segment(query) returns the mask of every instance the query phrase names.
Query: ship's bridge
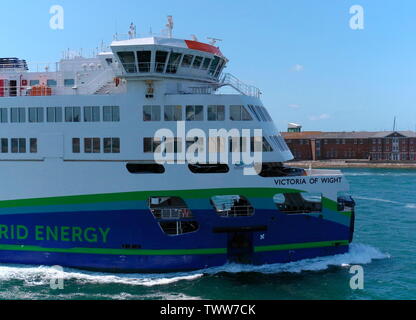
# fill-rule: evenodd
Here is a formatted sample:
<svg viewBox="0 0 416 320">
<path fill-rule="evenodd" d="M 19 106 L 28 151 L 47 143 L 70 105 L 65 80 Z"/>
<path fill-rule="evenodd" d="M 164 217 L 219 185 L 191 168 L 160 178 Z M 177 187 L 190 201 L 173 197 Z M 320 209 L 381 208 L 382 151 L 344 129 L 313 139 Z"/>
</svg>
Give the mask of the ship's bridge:
<svg viewBox="0 0 416 320">
<path fill-rule="evenodd" d="M 219 79 L 228 61 L 221 52 L 219 48 L 213 45 L 196 41 L 157 37 L 148 37 L 123 40 L 116 40 L 111 44 L 111 48 L 116 58 L 122 66 L 120 76 L 128 78 L 158 77 L 169 78 L 178 78 L 211 82 L 218 82 Z"/>
</svg>

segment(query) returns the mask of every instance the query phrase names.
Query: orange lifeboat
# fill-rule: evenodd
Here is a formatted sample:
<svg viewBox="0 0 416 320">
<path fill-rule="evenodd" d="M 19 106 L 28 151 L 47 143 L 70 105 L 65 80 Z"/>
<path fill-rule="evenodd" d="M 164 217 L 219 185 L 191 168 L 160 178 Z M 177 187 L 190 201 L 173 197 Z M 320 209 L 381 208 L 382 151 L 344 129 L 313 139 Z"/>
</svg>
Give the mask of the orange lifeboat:
<svg viewBox="0 0 416 320">
<path fill-rule="evenodd" d="M 52 88 L 49 87 L 44 85 L 36 85 L 38 86 L 33 86 L 30 92 L 30 96 L 51 96 L 52 94 Z"/>
</svg>

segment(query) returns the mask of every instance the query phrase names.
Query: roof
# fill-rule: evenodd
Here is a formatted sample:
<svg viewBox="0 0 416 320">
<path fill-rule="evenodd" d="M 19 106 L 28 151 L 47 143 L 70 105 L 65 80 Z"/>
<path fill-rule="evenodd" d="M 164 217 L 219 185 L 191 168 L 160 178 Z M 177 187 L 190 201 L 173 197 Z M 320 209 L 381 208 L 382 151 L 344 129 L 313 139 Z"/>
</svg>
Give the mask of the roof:
<svg viewBox="0 0 416 320">
<path fill-rule="evenodd" d="M 306 132 L 294 133 L 281 133 L 285 139 L 297 140 L 295 139 L 373 139 L 378 138 L 397 137 L 401 137 L 416 138 L 416 132 L 410 131 L 390 131 L 368 132 L 322 132 L 304 131 Z"/>
<path fill-rule="evenodd" d="M 138 38 L 119 41 L 112 41 L 111 47 L 135 46 L 150 45 L 158 45 L 175 47 L 184 48 L 205 52 L 217 55 L 217 56 L 224 57 L 221 51 L 218 47 L 208 44 L 196 41 L 169 38 L 161 37 L 149 37 L 145 38 Z"/>
</svg>

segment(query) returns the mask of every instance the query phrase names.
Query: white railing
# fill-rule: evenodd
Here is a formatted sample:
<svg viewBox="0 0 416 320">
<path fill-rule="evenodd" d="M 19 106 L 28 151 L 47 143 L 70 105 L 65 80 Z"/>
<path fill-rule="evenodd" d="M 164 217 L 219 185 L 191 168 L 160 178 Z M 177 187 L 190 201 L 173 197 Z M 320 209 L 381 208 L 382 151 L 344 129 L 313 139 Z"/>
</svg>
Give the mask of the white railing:
<svg viewBox="0 0 416 320">
<path fill-rule="evenodd" d="M 229 73 L 225 73 L 222 78 L 220 82 L 221 86 L 230 86 L 242 94 L 248 96 L 257 97 L 255 98 L 260 98 L 261 94 L 262 94 L 261 90 L 254 86 L 248 85 L 239 80 L 238 78 Z"/>
<path fill-rule="evenodd" d="M 151 210 L 156 219 L 164 220 L 168 220 L 187 219 L 192 218 L 192 212 L 187 208 L 162 208 L 158 209 L 153 209 Z"/>
<path fill-rule="evenodd" d="M 114 80 L 114 72 L 112 69 L 108 68 L 101 71 L 93 78 L 86 83 L 78 85 L 80 95 L 81 94 L 94 94 L 104 86 Z"/>
</svg>

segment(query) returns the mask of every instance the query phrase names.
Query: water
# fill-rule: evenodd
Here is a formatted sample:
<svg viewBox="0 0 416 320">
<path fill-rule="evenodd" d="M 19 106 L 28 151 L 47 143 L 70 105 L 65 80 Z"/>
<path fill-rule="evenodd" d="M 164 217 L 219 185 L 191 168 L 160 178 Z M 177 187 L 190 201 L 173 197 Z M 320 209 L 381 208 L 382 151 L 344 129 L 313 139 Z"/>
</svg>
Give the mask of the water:
<svg viewBox="0 0 416 320">
<path fill-rule="evenodd" d="M 196 272 L 158 275 L 139 274 L 131 275 L 123 275 L 95 273 L 66 269 L 63 273 L 47 267 L 28 267 L 5 265 L 0 265 L 0 299 L 246 299 L 416 299 L 416 243 L 415 239 L 416 223 L 416 171 L 407 170 L 355 169 L 346 169 L 345 172 L 352 186 L 352 192 L 358 204 L 357 230 L 354 244 L 348 254 L 298 262 L 257 267 L 233 265 Z M 365 290 L 352 291 L 349 284 L 351 278 L 350 267 L 357 264 L 363 265 L 365 273 Z M 64 278 L 64 290 L 50 290 L 50 278 L 59 276 Z"/>
</svg>

